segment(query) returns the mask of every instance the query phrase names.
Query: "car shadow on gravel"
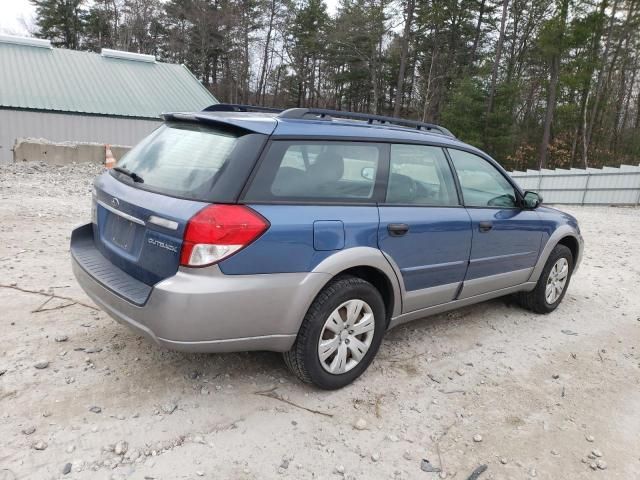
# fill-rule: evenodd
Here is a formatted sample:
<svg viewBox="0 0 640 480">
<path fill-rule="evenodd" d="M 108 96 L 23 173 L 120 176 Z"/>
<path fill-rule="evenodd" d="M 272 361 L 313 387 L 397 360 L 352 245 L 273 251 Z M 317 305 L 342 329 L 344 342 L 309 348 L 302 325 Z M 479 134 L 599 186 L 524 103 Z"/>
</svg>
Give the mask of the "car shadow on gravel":
<svg viewBox="0 0 640 480">
<path fill-rule="evenodd" d="M 120 367 L 114 358 L 110 359 L 112 370 L 126 369 L 129 359 L 135 358 L 141 368 L 135 368 L 130 371 L 131 380 L 135 382 L 135 375 L 141 375 L 140 380 L 148 384 L 149 377 L 166 377 L 170 373 L 175 379 L 197 380 L 239 388 L 249 383 L 262 386 L 280 382 L 303 385 L 287 369 L 279 352 L 247 352 L 214 354 L 174 352 L 162 349 L 113 322 L 111 326 L 106 326 L 113 340 L 102 355 L 113 351 L 124 360 Z M 483 328 L 501 330 L 508 324 L 512 329 L 513 321 L 511 313 L 523 313 L 511 296 L 498 299 L 417 320 L 399 326 L 387 332 L 376 358 L 376 365 L 385 367 L 388 361 L 397 362 L 399 358 L 420 354 L 430 346 L 426 341 L 433 341 L 432 347 L 448 336 L 467 335 L 470 329 Z M 371 370 L 364 378 L 372 374 Z"/>
</svg>

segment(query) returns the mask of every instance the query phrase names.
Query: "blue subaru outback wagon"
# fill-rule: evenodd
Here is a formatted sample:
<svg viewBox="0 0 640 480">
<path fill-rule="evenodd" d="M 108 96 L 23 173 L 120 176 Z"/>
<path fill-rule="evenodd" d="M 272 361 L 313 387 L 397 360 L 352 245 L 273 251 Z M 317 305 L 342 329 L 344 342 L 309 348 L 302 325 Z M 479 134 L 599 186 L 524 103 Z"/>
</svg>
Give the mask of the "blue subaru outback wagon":
<svg viewBox="0 0 640 480">
<path fill-rule="evenodd" d="M 342 388 L 363 373 L 372 360 L 387 329 L 412 320 L 508 294 L 516 294 L 523 306 L 541 314 L 557 308 L 581 259 L 583 243 L 576 220 L 568 214 L 540 205 L 541 199 L 535 192 L 523 192 L 497 163 L 481 151 L 458 140 L 444 127 L 401 119 L 346 112 L 299 108 L 280 111 L 219 103 L 199 113 L 165 114 L 164 124 L 125 155 L 114 168 L 95 179 L 91 222 L 74 230 L 71 239 L 72 268 L 82 288 L 108 314 L 162 346 L 176 350 L 199 352 L 266 350 L 283 352 L 286 365 L 302 380 L 326 389 Z"/>
</svg>

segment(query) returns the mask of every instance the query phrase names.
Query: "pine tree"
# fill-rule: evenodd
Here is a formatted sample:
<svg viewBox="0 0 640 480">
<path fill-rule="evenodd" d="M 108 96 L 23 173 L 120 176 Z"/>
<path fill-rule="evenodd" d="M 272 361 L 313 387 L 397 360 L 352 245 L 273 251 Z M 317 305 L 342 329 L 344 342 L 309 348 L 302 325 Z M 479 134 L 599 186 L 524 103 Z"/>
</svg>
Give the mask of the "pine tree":
<svg viewBox="0 0 640 480">
<path fill-rule="evenodd" d="M 36 7 L 36 24 L 38 28 L 37 36 L 51 40 L 53 45 L 65 48 L 74 49 L 79 49 L 82 45 L 81 41 L 85 25 L 86 15 L 85 0 L 30 0 L 32 4 Z"/>
</svg>

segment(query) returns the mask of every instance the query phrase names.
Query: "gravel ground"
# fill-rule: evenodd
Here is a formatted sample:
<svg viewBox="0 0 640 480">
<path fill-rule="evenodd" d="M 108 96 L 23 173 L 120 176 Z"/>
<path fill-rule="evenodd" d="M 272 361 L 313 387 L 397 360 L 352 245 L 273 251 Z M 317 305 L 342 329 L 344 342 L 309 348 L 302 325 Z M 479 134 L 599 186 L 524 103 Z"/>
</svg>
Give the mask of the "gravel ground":
<svg viewBox="0 0 640 480">
<path fill-rule="evenodd" d="M 278 353 L 199 355 L 163 352 L 93 308 L 72 277 L 67 246 L 71 227 L 88 220 L 91 180 L 100 170 L 98 166 L 48 167 L 35 163 L 0 167 L 0 395 L 0 478 L 151 479 L 308 479 L 467 479 L 479 465 L 489 466 L 479 479 L 640 479 L 640 210 L 623 208 L 566 208 L 580 220 L 587 246 L 584 261 L 558 311 L 545 317 L 531 314 L 505 298 L 411 323 L 390 331 L 369 371 L 351 386 L 337 392 L 323 392 L 301 384 L 286 371 Z M 423 458 L 442 473 L 428 473 L 420 470 Z M 48 299 L 47 292 L 72 299 Z"/>
</svg>

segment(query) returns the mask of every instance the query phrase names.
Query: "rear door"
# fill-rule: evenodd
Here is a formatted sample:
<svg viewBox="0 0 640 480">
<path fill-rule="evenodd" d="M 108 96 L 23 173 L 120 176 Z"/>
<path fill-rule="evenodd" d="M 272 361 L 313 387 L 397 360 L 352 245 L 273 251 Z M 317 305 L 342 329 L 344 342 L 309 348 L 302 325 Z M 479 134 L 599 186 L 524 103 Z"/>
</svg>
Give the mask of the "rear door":
<svg viewBox="0 0 640 480">
<path fill-rule="evenodd" d="M 280 140 L 276 138 L 269 143 L 241 201 L 258 212 L 270 222 L 271 226 L 259 239 L 233 256 L 220 263 L 220 269 L 226 274 L 244 274 L 306 272 L 313 270 L 319 263 L 339 251 L 355 247 L 377 247 L 378 213 L 376 201 L 383 193 L 381 182 L 375 182 L 388 145 L 374 142 L 366 142 L 292 139 Z"/>
<path fill-rule="evenodd" d="M 406 292 L 403 302 L 403 313 L 451 301 L 455 298 L 466 272 L 471 246 L 471 224 L 469 216 L 459 200 L 452 171 L 443 150 L 436 146 L 393 144 L 390 153 L 390 170 L 385 202 L 379 206 L 380 222 L 378 237 L 379 248 L 395 263 L 400 271 Z"/>
<path fill-rule="evenodd" d="M 535 211 L 522 209 L 518 204 L 515 188 L 500 170 L 485 158 L 465 151 L 449 148 L 449 153 L 458 177 L 465 205 L 471 218 L 473 238 L 469 265 L 460 299 L 520 284 L 527 281 L 537 260 L 541 244 L 543 227 Z"/>
<path fill-rule="evenodd" d="M 179 266 L 183 235 L 188 220 L 200 210 L 212 202 L 230 203 L 235 201 L 265 140 L 266 135 L 190 122 L 169 122 L 161 127 L 135 147 L 117 163 L 117 167 L 125 170 L 107 172 L 96 180 L 93 201 L 93 222 L 94 242 L 99 251 L 112 263 L 136 279 L 150 286 L 176 273 Z M 136 173 L 129 176 L 126 171 Z"/>
</svg>

